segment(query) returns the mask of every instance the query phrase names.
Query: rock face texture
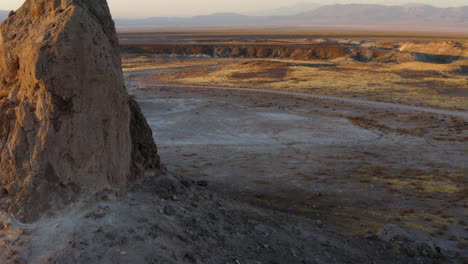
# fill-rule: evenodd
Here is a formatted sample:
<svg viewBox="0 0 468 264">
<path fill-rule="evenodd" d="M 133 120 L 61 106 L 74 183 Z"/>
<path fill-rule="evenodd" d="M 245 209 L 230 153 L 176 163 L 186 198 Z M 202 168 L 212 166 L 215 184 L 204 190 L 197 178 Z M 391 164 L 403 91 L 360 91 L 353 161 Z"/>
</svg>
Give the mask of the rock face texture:
<svg viewBox="0 0 468 264">
<path fill-rule="evenodd" d="M 126 189 L 157 173 L 160 166 L 157 150 L 151 131 L 136 102 L 127 94 L 124 84 L 118 45 L 114 24 L 106 0 L 27 0 L 19 10 L 0 25 L 0 189 L 3 194 L 0 203 L 2 209 L 12 213 L 23 221 L 34 221 L 46 210 L 73 201 L 80 193 L 97 191 L 105 189 Z"/>
</svg>

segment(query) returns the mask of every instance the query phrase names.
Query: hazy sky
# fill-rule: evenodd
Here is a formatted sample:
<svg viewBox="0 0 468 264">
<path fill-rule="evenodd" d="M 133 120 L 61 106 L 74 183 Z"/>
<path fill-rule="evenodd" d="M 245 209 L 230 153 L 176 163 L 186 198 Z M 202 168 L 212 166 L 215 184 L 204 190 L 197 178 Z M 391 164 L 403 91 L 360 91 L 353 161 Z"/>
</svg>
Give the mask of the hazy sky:
<svg viewBox="0 0 468 264">
<path fill-rule="evenodd" d="M 108 0 L 110 6 L 114 17 L 138 17 L 161 16 L 185 16 L 214 13 L 215 12 L 232 12 L 245 13 L 272 9 L 297 3 L 317 3 L 324 4 L 324 0 L 300 0 L 296 1 L 292 0 L 129 0 Z M 457 6 L 468 5 L 468 0 L 327 0 L 325 4 L 342 3 L 363 3 L 386 4 L 399 4 L 414 3 L 429 4 L 441 7 Z M 8 10 L 17 9 L 25 0 L 0 0 L 0 10 Z"/>
</svg>

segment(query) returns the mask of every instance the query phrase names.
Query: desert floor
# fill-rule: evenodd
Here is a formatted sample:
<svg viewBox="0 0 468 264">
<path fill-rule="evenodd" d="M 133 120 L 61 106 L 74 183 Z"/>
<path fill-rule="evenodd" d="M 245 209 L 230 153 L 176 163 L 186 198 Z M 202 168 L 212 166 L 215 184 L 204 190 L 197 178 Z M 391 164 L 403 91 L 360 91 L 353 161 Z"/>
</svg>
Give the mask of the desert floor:
<svg viewBox="0 0 468 264">
<path fill-rule="evenodd" d="M 167 84 L 159 77 L 156 81 L 154 76 L 169 75 L 180 67 L 126 72 L 127 86 L 137 98 L 154 131 L 163 161 L 170 171 L 184 176 L 213 183 L 211 187 L 256 205 L 305 216 L 341 234 L 370 237 L 387 224 L 392 223 L 405 226 L 433 240 L 442 248 L 459 253 L 466 252 L 467 221 L 466 208 L 466 158 L 468 113 L 460 111 L 382 103 L 369 103 L 359 100 L 344 101 L 334 97 L 315 97 L 291 92 L 280 94 L 247 89 L 230 90 L 230 88 Z"/>
</svg>

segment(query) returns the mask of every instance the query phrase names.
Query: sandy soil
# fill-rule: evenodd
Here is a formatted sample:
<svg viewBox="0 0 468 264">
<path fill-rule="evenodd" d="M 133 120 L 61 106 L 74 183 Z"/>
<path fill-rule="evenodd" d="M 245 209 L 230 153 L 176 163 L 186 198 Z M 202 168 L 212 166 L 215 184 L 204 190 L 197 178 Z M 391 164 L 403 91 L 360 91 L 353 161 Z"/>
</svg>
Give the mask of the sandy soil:
<svg viewBox="0 0 468 264">
<path fill-rule="evenodd" d="M 406 232 L 404 237 L 394 239 L 388 243 L 376 238 L 363 239 L 356 237 L 347 237 L 325 230 L 321 224 L 310 219 L 258 208 L 220 195 L 205 188 L 206 182 L 201 181 L 195 182 L 166 176 L 147 183 L 122 198 L 110 192 L 96 195 L 31 225 L 23 225 L 1 214 L 2 228 L 0 232 L 0 255 L 1 263 L 66 263 L 116 264 L 133 263 L 139 264 L 172 263 L 230 263 L 234 264 L 243 263 L 253 264 L 262 263 L 323 263 L 427 263 L 432 260 L 440 264 L 450 260 L 426 240 L 414 241 Z M 392 236 L 403 234 L 401 230 L 394 229 Z M 397 254 L 394 249 L 402 250 Z"/>
</svg>

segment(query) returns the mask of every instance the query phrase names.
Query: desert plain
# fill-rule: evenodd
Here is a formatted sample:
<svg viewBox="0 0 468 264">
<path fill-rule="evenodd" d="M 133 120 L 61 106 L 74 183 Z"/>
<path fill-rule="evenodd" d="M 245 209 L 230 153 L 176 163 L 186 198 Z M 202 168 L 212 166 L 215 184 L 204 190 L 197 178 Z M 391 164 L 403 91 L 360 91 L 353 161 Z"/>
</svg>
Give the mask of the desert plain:
<svg viewBox="0 0 468 264">
<path fill-rule="evenodd" d="M 266 31 L 223 29 L 189 30 L 153 30 L 129 31 L 123 29 L 119 33 L 127 89 L 136 97 L 152 128 L 163 160 L 169 171 L 182 176 L 209 183 L 209 188 L 256 206 L 306 217 L 326 229 L 343 235 L 372 240 L 386 226 L 402 226 L 413 238 L 434 242 L 438 249 L 457 259 L 466 259 L 468 242 L 467 216 L 468 84 L 468 35 L 402 32 L 277 30 Z"/>
</svg>

